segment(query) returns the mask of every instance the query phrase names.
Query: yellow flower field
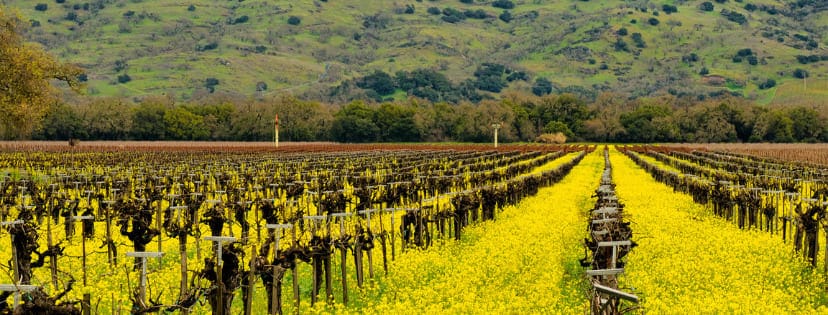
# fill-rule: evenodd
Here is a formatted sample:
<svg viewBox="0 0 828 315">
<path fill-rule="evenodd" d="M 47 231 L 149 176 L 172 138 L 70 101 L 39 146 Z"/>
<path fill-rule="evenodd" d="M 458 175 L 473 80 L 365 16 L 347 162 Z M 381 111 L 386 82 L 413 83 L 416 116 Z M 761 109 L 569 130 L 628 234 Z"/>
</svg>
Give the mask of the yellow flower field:
<svg viewBox="0 0 828 315">
<path fill-rule="evenodd" d="M 425 251 L 410 251 L 400 258 L 399 263 L 390 267 L 391 273 L 380 282 L 377 289 L 382 291 L 377 300 L 369 301 L 359 312 L 379 314 L 517 314 L 576 314 L 586 312 L 588 305 L 585 296 L 587 283 L 578 261 L 583 255 L 582 239 L 585 235 L 585 211 L 593 201 L 589 197 L 595 188 L 603 166 L 602 154 L 591 153 L 561 182 L 549 188 L 541 189 L 537 196 L 528 198 L 515 207 L 506 207 L 497 219 L 467 229 L 462 242 L 448 242 Z"/>
<path fill-rule="evenodd" d="M 643 311 L 654 314 L 678 313 L 721 314 L 826 314 L 828 310 L 823 274 L 808 267 L 805 261 L 795 258 L 790 247 L 783 244 L 781 238 L 765 232 L 750 230 L 740 230 L 732 224 L 707 213 L 703 206 L 695 204 L 690 196 L 673 192 L 671 188 L 656 182 L 647 173 L 617 151 L 612 151 L 611 159 L 618 197 L 625 205 L 625 217 L 633 223 L 634 241 L 640 245 L 630 252 L 624 276 L 620 280 L 620 286 L 628 288 L 641 296 Z"/>
</svg>

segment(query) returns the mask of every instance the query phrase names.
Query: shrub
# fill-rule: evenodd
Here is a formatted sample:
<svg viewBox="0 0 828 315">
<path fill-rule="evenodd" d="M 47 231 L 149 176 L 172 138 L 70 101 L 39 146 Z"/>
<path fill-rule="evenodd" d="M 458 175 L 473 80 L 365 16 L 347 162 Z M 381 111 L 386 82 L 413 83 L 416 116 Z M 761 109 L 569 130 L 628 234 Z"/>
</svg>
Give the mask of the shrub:
<svg viewBox="0 0 828 315">
<path fill-rule="evenodd" d="M 793 76 L 796 78 L 800 79 L 804 79 L 808 77 L 809 77 L 809 73 L 805 70 L 797 68 L 793 73 Z"/>
<path fill-rule="evenodd" d="M 720 15 L 724 16 L 730 21 L 737 23 L 741 25 L 747 23 L 747 17 L 742 14 L 737 12 L 725 10 L 722 10 Z"/>
<path fill-rule="evenodd" d="M 759 84 L 759 86 L 758 86 L 760 90 L 763 90 L 775 87 L 776 85 L 776 81 L 773 79 L 768 79 L 764 82 Z"/>
<path fill-rule="evenodd" d="M 474 19 L 484 19 L 488 17 L 487 13 L 483 10 L 481 9 L 477 9 L 479 10 L 467 10 L 463 13 L 466 17 Z"/>
<path fill-rule="evenodd" d="M 449 15 L 451 16 L 442 16 L 441 19 L 446 22 L 451 23 L 456 23 L 462 21 L 462 19 L 457 17 L 453 15 Z"/>
<path fill-rule="evenodd" d="M 546 95 L 551 93 L 553 89 L 553 85 L 552 84 L 548 79 L 541 77 L 537 78 L 532 88 L 532 93 L 538 96 L 541 96 Z"/>
<path fill-rule="evenodd" d="M 628 30 L 624 27 L 621 27 L 616 33 L 617 35 L 622 36 L 626 36 L 628 34 Z"/>
<path fill-rule="evenodd" d="M 212 78 L 207 78 L 204 83 L 204 85 L 210 93 L 214 92 L 215 90 L 215 86 L 218 85 L 219 85 L 219 80 L 211 77 Z"/>
<path fill-rule="evenodd" d="M 427 9 L 427 13 L 434 15 L 438 15 L 442 13 L 442 12 L 439 8 L 435 7 L 430 7 Z"/>
<path fill-rule="evenodd" d="M 48 5 L 44 3 L 40 3 L 36 5 L 35 6 L 35 10 L 40 11 L 44 11 L 48 10 Z"/>
<path fill-rule="evenodd" d="M 287 21 L 288 24 L 293 25 L 298 25 L 301 23 L 301 19 L 299 17 L 295 16 L 290 16 Z"/>
<path fill-rule="evenodd" d="M 644 48 L 646 47 L 646 43 L 643 38 L 641 34 L 641 33 L 636 32 L 631 35 L 631 39 L 635 42 L 635 46 L 638 48 Z"/>
<path fill-rule="evenodd" d="M 233 24 L 240 24 L 245 23 L 249 21 L 249 17 L 247 15 L 243 15 L 235 19 Z"/>
<path fill-rule="evenodd" d="M 613 46 L 616 52 L 617 51 L 625 51 L 625 52 L 629 51 L 628 46 L 628 45 L 623 39 L 619 38 L 616 41 Z"/>
<path fill-rule="evenodd" d="M 546 133 L 542 134 L 535 139 L 535 141 L 540 143 L 555 144 L 562 144 L 566 142 L 567 138 L 562 132 L 557 132 L 555 133 Z"/>
<path fill-rule="evenodd" d="M 512 1 L 508 0 L 497 0 L 492 3 L 493 7 L 505 9 L 512 9 L 516 6 L 515 5 Z"/>
<path fill-rule="evenodd" d="M 744 49 L 740 49 L 737 53 L 739 56 L 744 57 L 748 56 L 753 55 L 752 49 L 748 48 L 742 48 Z"/>
<path fill-rule="evenodd" d="M 513 18 L 510 12 L 508 11 L 502 11 L 504 12 L 500 14 L 498 18 L 503 21 L 507 23 L 509 23 Z"/>
<path fill-rule="evenodd" d="M 648 23 L 653 26 L 657 26 L 660 22 L 657 18 L 650 18 L 649 20 L 648 18 Z"/>
<path fill-rule="evenodd" d="M 704 11 L 708 12 L 713 11 L 715 7 L 714 7 L 713 3 L 709 2 L 710 1 L 706 1 L 702 3 L 701 3 L 699 7 L 702 11 Z"/>
<path fill-rule="evenodd" d="M 122 74 L 117 77 L 117 81 L 122 84 L 123 84 L 127 83 L 131 81 L 131 77 L 127 74 Z"/>
</svg>

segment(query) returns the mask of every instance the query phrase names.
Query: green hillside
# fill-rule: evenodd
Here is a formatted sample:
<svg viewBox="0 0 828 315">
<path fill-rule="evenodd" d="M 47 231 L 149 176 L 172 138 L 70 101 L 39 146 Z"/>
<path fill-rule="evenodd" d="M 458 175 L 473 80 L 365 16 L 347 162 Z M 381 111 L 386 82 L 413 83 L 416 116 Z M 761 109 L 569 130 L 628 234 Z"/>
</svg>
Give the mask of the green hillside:
<svg viewBox="0 0 828 315">
<path fill-rule="evenodd" d="M 582 94 L 616 91 L 638 96 L 666 93 L 695 96 L 720 94 L 726 90 L 764 103 L 783 102 L 823 103 L 828 92 L 828 75 L 824 70 L 828 61 L 828 6 L 822 1 L 725 0 L 707 1 L 563 1 L 545 0 L 333 1 L 212 0 L 194 1 L 150 0 L 0 0 L 7 10 L 17 11 L 24 20 L 32 20 L 26 38 L 41 43 L 60 59 L 79 64 L 87 70 L 88 95 L 135 96 L 170 94 L 186 99 L 215 90 L 248 96 L 287 92 L 313 99 L 333 100 L 359 94 L 346 83 L 381 70 L 393 76 L 396 72 L 428 69 L 443 74 L 455 84 L 476 81 L 475 72 L 484 64 L 503 65 L 510 72 L 526 72 L 526 78 L 509 81 L 506 90 L 530 93 L 537 77 L 549 79 L 556 91 L 573 91 Z M 407 91 L 397 89 L 384 97 L 403 96 Z"/>
</svg>

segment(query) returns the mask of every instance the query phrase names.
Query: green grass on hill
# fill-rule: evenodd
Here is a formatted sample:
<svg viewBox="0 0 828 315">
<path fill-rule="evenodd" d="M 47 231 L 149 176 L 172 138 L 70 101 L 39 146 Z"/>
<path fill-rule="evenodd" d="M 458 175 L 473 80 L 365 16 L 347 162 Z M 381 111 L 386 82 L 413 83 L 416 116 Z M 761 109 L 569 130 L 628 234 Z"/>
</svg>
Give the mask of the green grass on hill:
<svg viewBox="0 0 828 315">
<path fill-rule="evenodd" d="M 814 83 L 828 80 L 823 70 L 827 61 L 799 65 L 796 55 L 828 55 L 828 39 L 822 37 L 828 30 L 828 11 L 795 16 L 788 8 L 789 1 L 755 0 L 714 2 L 715 10 L 706 13 L 699 8 L 700 1 L 633 2 L 629 1 L 513 0 L 516 6 L 509 11 L 514 19 L 507 23 L 497 18 L 503 11 L 485 0 L 467 4 L 454 0 L 385 2 L 381 1 L 281 1 L 259 0 L 232 1 L 112 0 L 67 0 L 62 5 L 52 1 L 1 0 L 5 10 L 17 11 L 24 20 L 40 24 L 27 30 L 27 38 L 41 43 L 59 58 L 82 65 L 89 74 L 89 94 L 135 96 L 169 93 L 185 98 L 205 92 L 204 82 L 208 77 L 220 80 L 215 89 L 247 96 L 256 94 L 256 83 L 265 82 L 268 93 L 317 91 L 378 70 L 392 73 L 423 68 L 438 70 L 457 83 L 472 77 L 476 67 L 485 62 L 497 63 L 528 72 L 532 78 L 547 77 L 557 88 L 576 86 L 601 91 L 611 90 L 643 95 L 666 92 L 703 95 L 723 88 L 706 86 L 698 73 L 702 69 L 747 85 L 733 90 L 764 103 L 801 101 L 822 102 L 828 86 L 816 83 L 804 91 L 792 89 L 802 81 L 791 77 L 795 68 L 808 70 Z M 428 12 L 429 8 L 485 11 L 489 18 L 448 23 Z M 732 57 L 742 48 L 750 48 L 760 63 L 750 66 L 746 60 L 734 64 Z M 722 9 L 744 14 L 748 21 L 743 26 L 725 19 Z M 758 84 L 773 78 L 780 87 L 760 90 Z M 745 4 L 777 9 L 775 15 L 761 9 L 746 11 Z M 508 89 L 529 92 L 532 84 L 514 84 Z M 662 4 L 676 5 L 678 13 L 662 13 Z M 119 85 L 117 76 L 127 73 L 133 81 Z M 639 48 L 631 36 L 638 32 L 645 45 Z M 819 47 L 809 50 L 803 38 L 813 39 Z M 300 18 L 299 26 L 287 24 L 291 15 Z M 699 57 L 695 62 L 682 61 L 692 53 Z M 38 2 L 49 6 L 45 11 L 34 10 Z M 617 40 L 625 41 L 627 49 L 618 49 Z M 407 5 L 415 8 L 412 14 L 403 13 Z M 624 37 L 617 34 L 622 27 L 628 31 Z M 126 63 L 126 68 L 116 69 L 116 63 Z M 655 17 L 658 26 L 647 22 Z"/>
</svg>

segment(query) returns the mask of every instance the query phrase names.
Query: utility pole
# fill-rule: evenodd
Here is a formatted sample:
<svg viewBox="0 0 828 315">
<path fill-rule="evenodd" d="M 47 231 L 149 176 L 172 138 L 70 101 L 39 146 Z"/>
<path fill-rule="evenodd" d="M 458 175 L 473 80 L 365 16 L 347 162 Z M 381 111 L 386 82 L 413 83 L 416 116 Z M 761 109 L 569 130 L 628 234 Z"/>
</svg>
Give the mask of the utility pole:
<svg viewBox="0 0 828 315">
<path fill-rule="evenodd" d="M 494 123 L 490 126 L 493 128 L 494 128 L 494 147 L 497 148 L 498 146 L 498 132 L 501 127 L 501 124 L 499 123 Z"/>
<path fill-rule="evenodd" d="M 275 116 L 274 135 L 274 139 L 275 147 L 278 147 L 279 145 L 279 118 L 277 113 Z"/>
</svg>

